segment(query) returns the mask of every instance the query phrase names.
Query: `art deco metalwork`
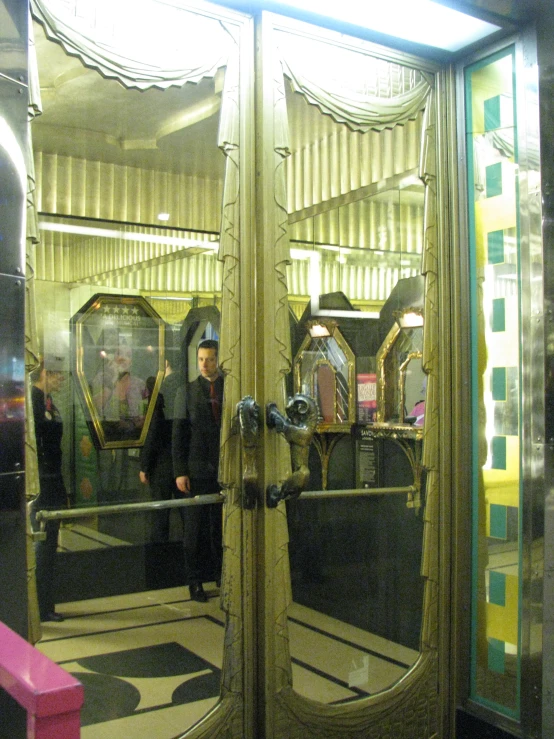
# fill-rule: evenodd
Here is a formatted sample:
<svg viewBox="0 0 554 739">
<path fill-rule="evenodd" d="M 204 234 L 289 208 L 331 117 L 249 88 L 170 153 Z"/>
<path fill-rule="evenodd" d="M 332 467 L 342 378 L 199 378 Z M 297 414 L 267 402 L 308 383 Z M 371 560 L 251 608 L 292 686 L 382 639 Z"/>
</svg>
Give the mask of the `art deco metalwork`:
<svg viewBox="0 0 554 739">
<path fill-rule="evenodd" d="M 280 486 L 270 485 L 267 491 L 267 506 L 274 509 L 280 501 L 298 497 L 309 481 L 310 474 L 308 464 L 309 447 L 317 424 L 318 411 L 317 406 L 313 398 L 302 394 L 296 394 L 293 398 L 289 398 L 286 408 L 286 417 L 279 411 L 275 403 L 269 403 L 266 408 L 266 420 L 268 428 L 275 429 L 284 436 L 290 446 L 291 454 L 292 473 Z"/>
<path fill-rule="evenodd" d="M 391 55 L 366 44 L 353 52 L 354 40 L 313 41 L 305 30 L 294 34 L 287 45 L 288 29 L 275 30 L 264 18 L 259 51 L 268 61 L 269 74 L 263 81 L 262 106 L 258 123 L 264 142 L 274 149 L 262 162 L 263 185 L 258 206 L 264 258 L 258 279 L 267 289 L 260 288 L 265 358 L 269 358 L 264 387 L 276 389 L 291 365 L 285 268 L 289 260 L 289 244 L 286 236 L 288 215 L 284 163 L 290 152 L 287 131 L 283 72 L 296 81 L 303 60 L 313 60 L 314 72 L 321 71 L 322 85 L 310 84 L 311 73 L 296 88 L 323 111 L 358 132 L 408 126 L 424 107 L 425 113 L 420 140 L 420 177 L 426 184 L 424 272 L 427 276 L 425 364 L 429 377 L 432 423 L 426 423 L 426 465 L 430 471 L 427 489 L 427 523 L 424 536 L 422 573 L 426 580 L 422 636 L 422 656 L 412 671 L 386 694 L 348 705 L 320 706 L 293 693 L 286 616 L 291 582 L 285 552 L 287 539 L 286 521 L 278 507 L 268 515 L 271 532 L 263 566 L 271 573 L 271 583 L 258 599 L 265 604 L 261 647 L 270 658 L 265 661 L 268 711 L 277 735 L 288 737 L 391 734 L 398 722 L 405 723 L 410 737 L 438 736 L 437 684 L 438 622 L 438 497 L 439 489 L 438 436 L 439 432 L 437 347 L 438 343 L 439 242 L 437 238 L 435 128 L 440 118 L 435 110 L 434 65 L 426 64 L 423 70 L 413 68 L 414 59 L 402 60 L 403 66 L 389 61 Z M 241 722 L 251 709 L 248 691 L 253 670 L 245 663 L 254 656 L 252 603 L 241 584 L 252 582 L 252 563 L 259 552 L 251 543 L 250 517 L 238 517 L 241 480 L 235 453 L 240 436 L 230 434 L 231 416 L 238 401 L 254 384 L 249 366 L 241 366 L 241 357 L 247 357 L 248 319 L 255 303 L 250 285 L 253 250 L 246 225 L 253 213 L 248 201 L 255 188 L 240 164 L 249 162 L 252 123 L 248 116 L 249 51 L 240 65 L 245 94 L 238 95 L 238 54 L 218 54 L 205 65 L 192 65 L 206 75 L 227 63 L 218 143 L 226 155 L 221 254 L 224 275 L 220 361 L 226 376 L 226 405 L 223 422 L 221 479 L 227 491 L 225 539 L 226 554 L 224 591 L 227 626 L 220 706 L 190 732 L 197 738 L 218 735 L 241 736 Z M 373 94 L 365 82 L 369 77 L 365 61 L 381 68 L 395 68 L 383 90 L 391 90 L 390 96 Z M 332 77 L 321 60 L 338 69 L 346 57 L 348 72 Z M 327 90 L 331 80 L 338 83 L 336 92 L 343 102 L 339 109 Z M 236 29 L 221 25 L 233 47 L 239 43 Z M 180 54 L 192 32 L 190 24 L 176 46 Z M 321 375 L 328 375 L 329 357 L 322 353 Z M 286 449 L 273 461 L 276 468 L 283 469 Z M 345 423 L 337 424 L 343 432 L 356 417 L 350 411 Z M 307 43 L 319 47 L 324 54 L 307 52 Z M 136 71 L 121 74 L 136 85 Z M 354 378 L 347 372 L 350 391 L 354 389 Z M 179 85 L 191 77 L 179 75 Z M 95 66 L 105 72 L 103 61 Z"/>
<path fill-rule="evenodd" d="M 424 429 L 425 396 L 427 381 L 421 365 L 423 341 L 423 316 L 421 310 L 409 308 L 395 313 L 395 321 L 377 354 L 377 416 L 372 430 L 376 437 L 390 439 L 401 448 L 409 460 L 414 476 L 413 485 L 416 492 L 408 495 L 407 506 L 418 510 L 422 503 L 421 494 L 423 470 L 422 463 L 422 444 Z M 407 392 L 406 385 L 409 370 L 413 373 L 411 386 L 416 389 L 416 395 Z M 410 415 L 417 406 L 419 417 Z M 411 402 L 407 403 L 408 396 Z"/>
<path fill-rule="evenodd" d="M 259 496 L 258 474 L 256 464 L 256 453 L 259 429 L 262 421 L 261 408 L 251 396 L 245 396 L 237 405 L 237 414 L 242 442 L 243 476 L 243 508 L 252 510 L 255 506 Z"/>
</svg>

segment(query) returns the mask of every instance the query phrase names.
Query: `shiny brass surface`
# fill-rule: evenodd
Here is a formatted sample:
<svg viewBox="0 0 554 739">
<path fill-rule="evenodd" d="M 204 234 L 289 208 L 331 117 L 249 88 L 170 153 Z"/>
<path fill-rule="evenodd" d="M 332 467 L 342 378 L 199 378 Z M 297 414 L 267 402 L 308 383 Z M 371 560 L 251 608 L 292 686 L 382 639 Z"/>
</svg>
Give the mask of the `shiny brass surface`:
<svg viewBox="0 0 554 739">
<path fill-rule="evenodd" d="M 290 447 L 291 459 L 291 473 L 279 486 L 275 484 L 268 486 L 266 500 L 268 508 L 275 508 L 279 502 L 297 498 L 308 484 L 310 479 L 309 460 L 309 449 L 317 424 L 317 407 L 313 398 L 309 396 L 298 393 L 293 397 L 289 399 L 286 406 L 286 417 L 280 412 L 275 403 L 269 403 L 266 408 L 266 421 L 268 428 L 273 429 L 282 434 Z"/>
<path fill-rule="evenodd" d="M 426 323 L 423 356 L 425 371 L 429 373 L 427 423 L 424 431 L 407 428 L 411 437 L 425 435 L 424 463 L 428 466 L 422 565 L 424 581 L 423 623 L 421 638 L 421 656 L 414 666 L 393 688 L 368 698 L 340 706 L 318 705 L 296 694 L 291 679 L 287 625 L 281 616 L 290 598 L 286 563 L 282 554 L 286 546 L 286 528 L 281 525 L 279 507 L 275 511 L 275 527 L 266 540 L 271 548 L 266 553 L 266 574 L 271 572 L 272 578 L 266 589 L 267 618 L 263 622 L 264 634 L 273 629 L 275 637 L 266 643 L 273 659 L 271 671 L 266 677 L 266 695 L 273 707 L 266 727 L 271 736 L 293 738 L 309 735 L 334 737 L 385 736 L 392 731 L 397 718 L 409 738 L 436 737 L 442 708 L 436 695 L 438 612 L 438 550 L 439 496 L 438 431 L 440 426 L 437 353 L 438 338 L 437 263 L 437 231 L 440 211 L 436 197 L 437 164 L 435 135 L 439 122 L 436 116 L 436 90 L 432 89 L 422 121 L 421 151 L 422 155 L 419 175 L 426 185 L 426 226 L 424 230 L 423 271 L 427 277 Z M 264 250 L 274 270 L 274 280 L 279 281 L 280 272 L 278 255 L 280 249 L 282 193 L 281 168 L 283 154 L 282 139 L 276 139 L 275 156 L 263 159 L 267 166 L 274 169 L 276 197 L 264 199 L 265 234 L 269 237 Z M 267 57 L 266 97 L 270 101 L 264 111 L 264 120 L 271 132 L 276 110 L 284 98 L 282 86 L 270 72 L 273 68 Z M 326 56 L 330 59 L 342 42 L 331 34 L 303 26 L 300 32 L 308 37 L 326 38 Z M 260 35 L 262 53 L 273 53 L 271 27 Z M 404 64 L 425 67 L 428 80 L 433 78 L 434 69 L 418 59 L 402 57 Z M 271 22 L 282 33 L 298 31 L 294 24 L 271 18 Z M 320 425 L 313 441 L 321 447 L 328 439 L 327 429 Z M 411 722 L 405 718 L 415 715 L 420 708 L 431 719 Z M 286 347 L 288 329 L 281 332 L 272 324 L 272 329 L 280 337 L 279 346 Z M 295 362 L 294 388 L 301 389 L 298 366 Z M 274 384 L 278 377 L 278 363 L 273 360 L 271 375 Z M 272 268 L 268 265 L 264 282 L 270 282 Z M 356 50 L 370 50 L 361 42 L 355 42 Z M 268 229 L 266 219 L 271 217 L 271 206 L 274 214 Z M 282 590 L 271 586 L 277 582 L 284 585 Z M 381 60 L 392 59 L 388 50 Z M 337 425 L 333 432 L 345 431 Z"/>
<path fill-rule="evenodd" d="M 245 396 L 237 405 L 237 417 L 242 441 L 243 489 L 243 508 L 252 510 L 260 500 L 256 456 L 259 440 L 259 433 L 262 422 L 262 415 L 260 407 L 251 396 Z"/>
</svg>

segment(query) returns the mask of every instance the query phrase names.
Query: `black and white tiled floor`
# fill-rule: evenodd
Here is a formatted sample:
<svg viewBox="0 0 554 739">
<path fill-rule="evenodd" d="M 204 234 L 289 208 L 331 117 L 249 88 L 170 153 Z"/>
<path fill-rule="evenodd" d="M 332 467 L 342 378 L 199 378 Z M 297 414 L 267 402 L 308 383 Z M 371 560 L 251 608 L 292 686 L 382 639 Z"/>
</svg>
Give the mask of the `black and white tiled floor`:
<svg viewBox="0 0 554 739">
<path fill-rule="evenodd" d="M 43 623 L 43 637 L 36 647 L 82 681 L 85 688 L 85 704 L 81 713 L 82 739 L 99 739 L 128 736 L 138 739 L 162 739 L 176 736 L 201 718 L 218 701 L 223 643 L 223 615 L 219 609 L 219 600 L 214 586 L 205 588 L 211 597 L 206 605 L 190 601 L 187 587 L 156 591 L 64 604 L 57 609 L 67 618 L 63 623 Z"/>
<path fill-rule="evenodd" d="M 63 623 L 43 623 L 43 637 L 37 647 L 81 681 L 85 688 L 85 704 L 81 715 L 82 739 L 104 739 L 127 736 L 137 739 L 169 739 L 183 733 L 215 705 L 218 699 L 223 651 L 224 615 L 219 607 L 219 592 L 213 583 L 205 586 L 210 601 L 204 605 L 191 600 L 185 587 L 69 603 L 59 607 L 66 619 Z M 289 614 L 289 621 L 294 687 L 301 694 L 324 703 L 347 702 L 379 691 L 395 682 L 417 658 L 416 652 L 295 603 Z"/>
</svg>

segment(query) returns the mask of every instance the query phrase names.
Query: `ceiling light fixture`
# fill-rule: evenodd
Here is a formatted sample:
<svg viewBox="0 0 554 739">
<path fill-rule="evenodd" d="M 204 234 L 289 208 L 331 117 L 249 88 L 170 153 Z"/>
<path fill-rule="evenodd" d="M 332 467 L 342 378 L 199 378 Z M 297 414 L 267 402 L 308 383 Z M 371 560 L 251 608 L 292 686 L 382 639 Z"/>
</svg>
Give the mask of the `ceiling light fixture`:
<svg viewBox="0 0 554 739">
<path fill-rule="evenodd" d="M 280 0 L 281 4 L 338 20 L 404 40 L 438 48 L 446 51 L 455 52 L 500 30 L 498 26 L 431 0 L 389 0 L 385 2 L 374 0 L 343 0 L 339 3 L 334 0 Z"/>
</svg>

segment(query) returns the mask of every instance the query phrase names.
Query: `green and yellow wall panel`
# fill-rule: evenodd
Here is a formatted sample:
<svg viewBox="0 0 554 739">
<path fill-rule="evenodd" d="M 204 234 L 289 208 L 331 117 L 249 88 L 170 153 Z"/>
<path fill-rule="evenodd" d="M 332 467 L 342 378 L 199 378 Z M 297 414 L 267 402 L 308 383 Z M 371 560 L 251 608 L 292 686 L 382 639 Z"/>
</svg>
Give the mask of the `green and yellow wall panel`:
<svg viewBox="0 0 554 739">
<path fill-rule="evenodd" d="M 469 221 L 472 312 L 472 335 L 473 560 L 471 698 L 515 718 L 519 713 L 520 585 L 520 512 L 521 454 L 519 412 L 520 398 L 520 298 L 518 220 L 518 172 L 515 118 L 515 89 L 513 47 L 465 69 Z"/>
</svg>

